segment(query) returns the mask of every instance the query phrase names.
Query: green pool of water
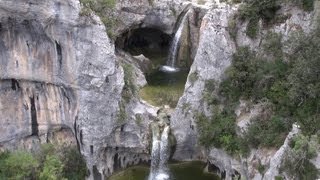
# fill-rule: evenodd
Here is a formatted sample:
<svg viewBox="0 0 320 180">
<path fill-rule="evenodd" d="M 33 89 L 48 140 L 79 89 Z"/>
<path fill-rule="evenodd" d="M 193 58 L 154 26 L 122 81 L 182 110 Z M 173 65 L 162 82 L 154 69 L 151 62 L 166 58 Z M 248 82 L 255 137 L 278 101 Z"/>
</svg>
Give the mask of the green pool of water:
<svg viewBox="0 0 320 180">
<path fill-rule="evenodd" d="M 182 95 L 184 90 L 184 88 L 188 73 L 188 71 L 181 70 L 181 71 L 173 73 L 165 73 L 161 71 L 156 71 L 150 74 L 146 75 L 146 77 L 148 84 L 146 87 L 142 88 L 140 92 L 140 96 L 145 100 L 151 104 L 156 106 L 169 105 L 173 108 L 175 107 L 179 99 Z"/>
<path fill-rule="evenodd" d="M 170 168 L 172 176 L 172 180 L 219 180 L 220 178 L 214 174 L 204 173 L 203 170 L 205 166 L 205 164 L 201 162 L 185 162 L 187 163 L 172 164 L 171 163 Z M 118 173 L 109 178 L 111 180 L 147 180 L 149 173 L 149 168 L 145 166 L 135 166 L 137 167 L 132 167 Z"/>
</svg>

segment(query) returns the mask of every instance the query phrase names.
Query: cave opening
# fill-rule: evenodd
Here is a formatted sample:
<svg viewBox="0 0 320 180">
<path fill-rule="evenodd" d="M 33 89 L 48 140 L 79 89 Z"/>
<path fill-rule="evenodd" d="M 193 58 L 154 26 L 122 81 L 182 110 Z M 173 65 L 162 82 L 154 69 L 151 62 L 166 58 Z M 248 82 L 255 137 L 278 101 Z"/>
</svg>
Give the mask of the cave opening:
<svg viewBox="0 0 320 180">
<path fill-rule="evenodd" d="M 172 50 L 172 45 L 174 44 L 178 47 L 175 49 L 179 50 L 180 46 L 177 45 L 176 41 L 175 34 L 167 34 L 158 29 L 152 28 L 139 28 L 124 33 L 116 39 L 116 49 L 121 49 L 131 55 L 138 63 L 140 68 L 145 75 L 148 85 L 140 90 L 140 97 L 149 103 L 155 106 L 161 106 L 168 105 L 173 109 L 177 104 L 178 100 L 182 95 L 189 70 L 185 65 L 177 64 L 179 71 L 166 71 L 162 68 L 167 66 L 169 57 Z"/>
<path fill-rule="evenodd" d="M 166 60 L 170 43 L 172 38 L 171 35 L 164 33 L 160 30 L 152 28 L 139 28 L 134 30 L 123 33 L 116 41 L 116 45 L 118 49 L 122 49 L 127 52 L 128 52 L 133 56 L 138 56 L 142 54 L 150 60 L 155 68 L 158 65 L 164 64 Z"/>
</svg>

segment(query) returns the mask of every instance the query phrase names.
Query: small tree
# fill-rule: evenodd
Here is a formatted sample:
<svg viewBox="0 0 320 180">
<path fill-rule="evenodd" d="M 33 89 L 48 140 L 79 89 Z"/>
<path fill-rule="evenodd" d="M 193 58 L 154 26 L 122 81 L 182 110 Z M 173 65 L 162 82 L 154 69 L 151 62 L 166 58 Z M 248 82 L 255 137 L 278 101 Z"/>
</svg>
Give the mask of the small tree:
<svg viewBox="0 0 320 180">
<path fill-rule="evenodd" d="M 47 155 L 46 158 L 42 172 L 40 174 L 40 180 L 59 180 L 63 179 L 62 173 L 63 171 L 63 167 L 64 167 L 58 156 L 52 155 Z"/>
<path fill-rule="evenodd" d="M 37 160 L 33 157 L 31 153 L 19 151 L 16 151 L 9 155 L 9 156 L 5 161 L 4 165 L 5 167 L 3 168 L 7 178 L 10 179 L 23 179 L 35 177 L 37 167 L 39 166 Z"/>
</svg>

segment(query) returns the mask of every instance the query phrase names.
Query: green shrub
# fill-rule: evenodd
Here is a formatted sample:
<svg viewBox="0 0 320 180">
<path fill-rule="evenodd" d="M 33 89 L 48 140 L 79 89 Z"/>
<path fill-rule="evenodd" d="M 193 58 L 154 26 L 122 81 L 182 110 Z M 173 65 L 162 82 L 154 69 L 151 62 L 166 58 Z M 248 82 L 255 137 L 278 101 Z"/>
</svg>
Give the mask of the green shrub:
<svg viewBox="0 0 320 180">
<path fill-rule="evenodd" d="M 28 152 L 24 151 L 8 152 L 0 153 L 0 179 L 12 179 L 16 180 L 29 179 L 62 180 L 66 179 L 73 180 L 84 180 L 87 175 L 87 170 L 85 162 L 80 153 L 76 148 L 72 147 L 62 147 L 61 149 L 57 149 L 51 144 L 45 144 L 41 146 L 41 150 L 36 154 L 32 154 Z"/>
<path fill-rule="evenodd" d="M 280 170 L 285 172 L 289 175 L 291 179 L 317 179 L 318 175 L 319 175 L 319 171 L 309 160 L 317 155 L 316 154 L 316 153 L 319 149 L 319 144 L 317 144 L 316 143 L 317 147 L 313 147 L 315 144 L 314 144 L 310 143 L 310 138 L 302 135 L 300 134 L 292 139 L 290 146 L 292 148 L 286 155 L 281 165 Z"/>
<path fill-rule="evenodd" d="M 122 64 L 122 65 L 124 72 L 124 83 L 125 83 L 123 88 L 122 95 L 123 99 L 128 103 L 129 102 L 131 98 L 137 94 L 137 88 L 134 82 L 134 78 L 135 76 L 134 71 L 134 67 L 132 65 L 125 63 Z"/>
<path fill-rule="evenodd" d="M 7 178 L 10 179 L 15 179 L 19 180 L 22 179 L 26 179 L 35 177 L 36 173 L 36 171 L 39 165 L 37 161 L 33 156 L 31 153 L 20 151 L 15 151 L 17 152 L 10 153 L 8 157 L 6 159 L 4 163 L 3 170 L 2 170 Z"/>
<path fill-rule="evenodd" d="M 320 104 L 319 96 L 320 92 L 320 83 L 318 78 L 320 63 L 320 32 L 319 28 L 314 31 L 310 36 L 301 35 L 295 36 L 289 42 L 292 47 L 292 51 L 288 57 L 288 62 L 283 61 L 281 36 L 270 32 L 266 37 L 267 41 L 263 44 L 264 50 L 268 57 L 268 60 L 258 56 L 247 47 L 240 47 L 233 57 L 232 65 L 226 72 L 226 77 L 221 83 L 218 91 L 221 96 L 225 98 L 224 105 L 230 108 L 230 112 L 234 111 L 234 106 L 240 99 L 251 100 L 257 103 L 263 101 L 270 102 L 273 109 L 273 115 L 266 119 L 259 119 L 251 124 L 245 137 L 246 141 L 251 145 L 255 147 L 262 146 L 272 147 L 281 145 L 291 127 L 292 122 L 297 121 L 305 134 L 315 134 L 320 128 L 319 108 Z M 217 100 L 213 101 L 209 99 L 215 96 L 204 91 L 204 95 L 205 99 L 213 104 L 217 104 Z M 208 92 L 212 92 L 211 88 Z"/>
<path fill-rule="evenodd" d="M 253 18 L 251 19 L 250 19 L 247 25 L 246 30 L 246 35 L 251 38 L 253 39 L 257 37 L 259 30 L 259 19 L 257 18 Z"/>
<path fill-rule="evenodd" d="M 281 60 L 283 56 L 282 45 L 283 47 L 281 40 L 282 40 L 282 36 L 280 34 L 272 32 L 269 32 L 264 39 L 266 40 L 264 44 L 263 43 L 263 48 L 266 54 L 274 56 L 273 57 L 273 58 Z"/>
<path fill-rule="evenodd" d="M 293 65 L 290 71 L 291 72 L 288 77 L 288 83 L 290 84 L 288 94 L 289 98 L 292 103 L 292 106 L 296 109 L 293 113 L 296 120 L 299 122 L 304 133 L 315 134 L 320 128 L 320 113 L 319 109 L 320 105 L 320 83 L 319 78 L 320 70 L 319 72 L 320 62 L 320 27 L 316 27 L 318 28 L 308 36 L 301 34 L 297 35 L 290 43 L 293 44 L 293 50 L 290 56 L 291 61 Z"/>
<path fill-rule="evenodd" d="M 69 180 L 84 180 L 85 178 L 88 174 L 88 169 L 87 171 L 86 163 L 84 159 L 79 151 L 76 147 L 73 147 L 69 148 L 64 148 L 62 151 L 62 157 L 61 159 L 63 163 L 63 177 L 64 177 Z"/>
<path fill-rule="evenodd" d="M 63 165 L 61 161 L 58 156 L 52 155 L 47 155 L 45 160 L 43 169 L 39 176 L 40 180 L 59 180 L 63 179 L 62 177 Z"/>
<path fill-rule="evenodd" d="M 255 72 L 257 72 L 257 62 L 255 53 L 247 47 L 240 47 L 237 52 L 233 56 L 233 60 L 232 65 L 226 72 L 226 79 L 221 83 L 220 88 L 220 92 L 222 96 L 226 97 L 229 101 L 233 102 L 239 100 L 240 96 L 243 96 L 243 98 L 248 98 L 252 95 L 254 86 L 256 79 Z"/>
<path fill-rule="evenodd" d="M 280 147 L 283 143 L 285 139 L 287 134 L 289 131 L 291 126 L 285 123 L 284 119 L 280 117 L 276 117 L 274 116 L 272 117 L 260 118 L 253 120 L 252 125 L 251 123 L 245 135 L 246 140 L 247 139 L 248 144 L 256 148 L 260 146 L 269 147 Z"/>
<path fill-rule="evenodd" d="M 275 17 L 275 15 L 278 9 L 280 9 L 280 4 L 279 0 L 245 0 L 245 2 L 239 9 L 239 15 L 240 19 L 244 20 L 248 20 L 248 22 L 249 22 L 247 26 L 246 33 L 250 38 L 255 38 L 259 30 L 258 23 L 260 19 L 263 19 L 267 23 L 272 21 Z"/>
<path fill-rule="evenodd" d="M 206 147 L 215 146 L 213 147 L 223 148 L 228 152 L 232 154 L 239 152 L 239 144 L 238 138 L 236 134 L 235 120 L 235 116 L 222 111 L 222 112 L 217 109 L 217 107 L 212 116 L 208 118 L 204 114 L 200 113 L 201 114 L 198 113 L 195 118 L 197 123 L 198 129 L 200 135 L 199 139 L 200 143 Z"/>
</svg>

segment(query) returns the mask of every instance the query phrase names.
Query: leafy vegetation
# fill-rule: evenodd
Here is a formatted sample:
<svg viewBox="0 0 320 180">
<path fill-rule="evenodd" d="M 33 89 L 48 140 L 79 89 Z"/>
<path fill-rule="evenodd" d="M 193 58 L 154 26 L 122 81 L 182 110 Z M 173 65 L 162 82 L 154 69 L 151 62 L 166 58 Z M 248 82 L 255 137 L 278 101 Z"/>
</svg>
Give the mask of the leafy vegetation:
<svg viewBox="0 0 320 180">
<path fill-rule="evenodd" d="M 301 135 L 297 135 L 299 136 L 294 137 L 290 145 L 291 149 L 286 155 L 286 157 L 283 162 L 280 169 L 281 171 L 285 171 L 290 177 L 292 179 L 317 179 L 319 172 L 317 169 L 309 160 L 316 156 L 317 151 L 319 151 L 319 145 L 318 138 L 317 136 L 309 137 Z"/>
<path fill-rule="evenodd" d="M 255 38 L 259 30 L 258 25 L 260 19 L 262 19 L 267 23 L 274 19 L 276 13 L 279 8 L 280 10 L 280 0 L 245 0 L 239 10 L 239 15 L 240 19 L 244 20 L 248 20 L 248 26 L 247 24 L 246 34 L 251 38 Z"/>
<path fill-rule="evenodd" d="M 22 179 L 29 179 L 52 180 L 60 180 L 67 179 L 72 180 L 72 179 L 76 180 L 84 179 L 87 174 L 86 166 L 84 161 L 77 149 L 73 148 L 68 148 L 56 149 L 52 144 L 46 144 L 42 146 L 40 152 L 34 154 L 24 151 L 6 152 L 0 153 L 0 179 L 13 179 L 17 180 Z"/>
<path fill-rule="evenodd" d="M 133 96 L 137 94 L 137 88 L 134 82 L 134 78 L 135 76 L 134 72 L 134 68 L 131 64 L 125 63 L 122 64 L 122 65 L 124 72 L 124 82 L 125 84 L 123 88 L 122 95 L 123 99 L 128 103 Z"/>
<path fill-rule="evenodd" d="M 200 142 L 205 146 L 210 146 L 221 147 L 231 153 L 246 153 L 248 149 L 247 145 L 254 147 L 279 147 L 283 142 L 293 123 L 296 122 L 301 126 L 302 132 L 306 135 L 311 135 L 319 132 L 320 126 L 320 83 L 319 79 L 320 69 L 320 27 L 309 35 L 299 34 L 294 35 L 286 44 L 292 50 L 285 55 L 282 50 L 281 36 L 274 33 L 269 33 L 265 38 L 265 42 L 263 42 L 263 54 L 258 54 L 247 47 L 239 47 L 238 51 L 233 55 L 233 61 L 232 65 L 226 72 L 226 76 L 219 86 L 215 85 L 214 81 L 207 81 L 203 95 L 204 100 L 211 109 L 212 117 L 207 117 L 201 114 L 196 117 L 200 134 Z M 247 130 L 241 137 L 236 134 L 235 119 L 234 111 L 236 107 L 241 99 L 250 101 L 253 103 L 264 103 L 266 112 L 257 117 L 250 125 Z"/>
</svg>

